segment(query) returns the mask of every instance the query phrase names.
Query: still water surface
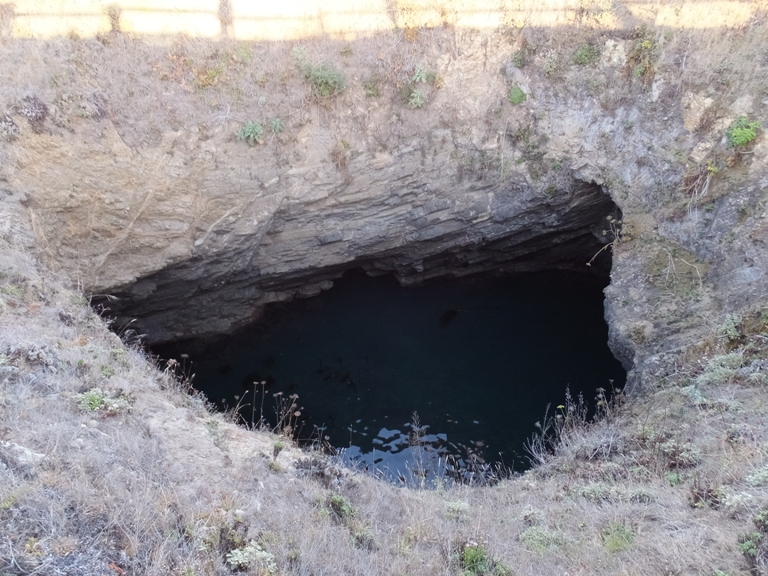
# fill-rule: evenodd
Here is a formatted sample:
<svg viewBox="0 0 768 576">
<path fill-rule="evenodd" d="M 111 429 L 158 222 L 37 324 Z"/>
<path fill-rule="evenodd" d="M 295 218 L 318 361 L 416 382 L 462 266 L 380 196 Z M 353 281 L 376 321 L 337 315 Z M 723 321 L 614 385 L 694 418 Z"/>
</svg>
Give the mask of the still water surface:
<svg viewBox="0 0 768 576">
<path fill-rule="evenodd" d="M 425 286 L 404 288 L 389 276 L 372 278 L 353 270 L 334 283 L 334 287 L 320 296 L 270 308 L 263 322 L 211 347 L 193 358 L 194 385 L 222 407 L 240 404 L 244 420 L 270 418 L 274 426 L 274 403 L 295 394 L 302 436 L 325 439 L 341 451 L 345 460 L 396 481 L 414 482 L 446 475 L 445 465 L 470 472 L 483 462 L 523 470 L 528 464 L 523 446 L 548 406 L 562 404 L 566 389 L 592 400 L 598 387 L 623 386 L 626 374 L 607 348 L 607 327 L 603 318 L 603 279 L 588 275 L 563 272 L 530 273 L 504 277 L 481 276 L 429 283 Z"/>
</svg>

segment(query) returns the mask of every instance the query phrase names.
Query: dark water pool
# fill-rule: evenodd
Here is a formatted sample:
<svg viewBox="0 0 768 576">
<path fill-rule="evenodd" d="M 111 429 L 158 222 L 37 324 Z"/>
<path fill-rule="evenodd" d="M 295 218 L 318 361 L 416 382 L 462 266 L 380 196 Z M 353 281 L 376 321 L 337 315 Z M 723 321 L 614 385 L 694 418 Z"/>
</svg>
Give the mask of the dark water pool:
<svg viewBox="0 0 768 576">
<path fill-rule="evenodd" d="M 563 272 L 530 273 L 504 277 L 475 277 L 435 282 L 422 287 L 404 288 L 389 276 L 372 278 L 353 270 L 335 282 L 334 288 L 322 295 L 270 308 L 263 322 L 192 357 L 195 386 L 221 407 L 241 404 L 241 413 L 246 422 L 264 415 L 274 425 L 275 400 L 285 401 L 295 394 L 302 436 L 324 439 L 341 450 L 343 459 L 399 481 L 429 480 L 458 468 L 462 474 L 482 463 L 504 465 L 519 471 L 529 465 L 523 447 L 548 404 L 562 404 L 566 388 L 591 400 L 597 387 L 623 386 L 626 374 L 607 348 L 607 327 L 603 319 L 603 279 L 588 275 Z M 159 351 L 167 357 L 184 351 Z"/>
</svg>

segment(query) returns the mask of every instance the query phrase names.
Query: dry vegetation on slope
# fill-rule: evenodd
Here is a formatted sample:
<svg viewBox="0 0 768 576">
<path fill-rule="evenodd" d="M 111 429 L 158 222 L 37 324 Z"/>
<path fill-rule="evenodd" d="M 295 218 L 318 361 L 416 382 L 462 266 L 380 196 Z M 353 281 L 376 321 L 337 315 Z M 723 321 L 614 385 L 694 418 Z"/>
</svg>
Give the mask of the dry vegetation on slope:
<svg viewBox="0 0 768 576">
<path fill-rule="evenodd" d="M 121 343 L 87 306 L 87 301 L 44 267 L 32 251 L 17 245 L 19 230 L 6 228 L 0 243 L 0 574 L 89 575 L 116 574 L 198 575 L 235 573 L 315 575 L 548 574 L 743 574 L 768 572 L 768 398 L 765 361 L 768 332 L 765 309 L 713 320 L 710 337 L 667 357 L 641 396 L 607 408 L 603 420 L 587 425 L 567 409 L 558 413 L 565 431 L 552 453 L 540 451 L 536 469 L 490 488 L 447 487 L 426 491 L 400 489 L 337 468 L 322 457 L 287 447 L 274 456 L 280 437 L 238 429 L 136 350 Z M 112 126 L 126 145 L 140 151 L 156 146 L 166 163 L 184 155 L 182 139 L 160 146 L 169 130 L 196 132 L 202 144 L 276 171 L 290 159 L 289 139 L 318 139 L 342 175 L 360 149 L 392 149 L 430 126 L 487 116 L 488 130 L 499 131 L 495 110 L 471 111 L 474 98 L 458 99 L 469 71 L 462 61 L 444 72 L 456 47 L 486 51 L 470 30 L 408 28 L 360 44 L 315 40 L 257 45 L 178 38 L 164 47 L 128 35 L 110 34 L 97 40 L 5 41 L 0 46 L 5 75 L 17 79 L 0 85 L 6 115 L 0 115 L 0 135 L 11 147 L 26 142 L 16 169 L 36 172 L 34 147 L 72 131 L 109 146 Z M 594 11 L 583 10 L 584 22 L 566 31 L 536 28 L 499 30 L 490 46 L 503 46 L 508 68 L 531 70 L 533 89 L 546 84 L 558 93 L 587 93 L 606 116 L 628 101 L 659 110 L 673 109 L 690 91 L 685 129 L 712 143 L 720 140 L 738 103 L 764 115 L 767 98 L 764 7 L 748 24 L 732 29 L 632 29 L 607 32 L 587 24 Z M 705 151 L 696 160 L 684 146 L 662 151 L 681 169 L 689 162 L 691 190 L 659 190 L 659 197 L 624 200 L 682 213 L 725 196 L 744 181 L 745 167 L 722 166 L 708 197 L 697 197 L 711 174 Z M 690 317 L 701 278 L 685 265 L 693 258 L 664 244 L 656 269 L 625 276 L 628 283 L 646 275 L 675 302 L 680 323 Z M 313 90 L 318 71 L 298 65 L 308 55 L 310 63 L 341 62 L 349 83 L 336 101 L 326 101 L 322 87 Z M 608 81 L 592 50 L 633 45 L 619 71 L 625 81 Z M 504 163 L 470 148 L 461 171 L 480 177 L 503 173 Z M 539 94 L 529 92 L 524 101 L 499 73 L 499 110 L 519 111 Z M 249 121 L 261 122 L 263 146 L 238 142 L 235 135 Z M 518 159 L 540 161 L 535 137 L 519 134 Z M 106 244 L 114 235 L 106 229 L 78 231 Z M 765 218 L 756 199 L 738 219 Z M 23 217 L 4 213 L 13 196 L 2 203 L 4 222 Z M 650 337 L 640 329 L 629 335 L 639 341 Z M 765 160 L 744 155 L 744 165 Z M 536 108 L 518 114 L 534 119 Z M 632 122 L 622 126 L 631 139 Z M 86 197 L 89 218 L 95 205 Z"/>
<path fill-rule="evenodd" d="M 558 411 L 564 432 L 553 454 L 542 450 L 537 468 L 490 488 L 448 487 L 422 491 L 398 488 L 337 468 L 323 456 L 287 447 L 274 457 L 280 437 L 247 431 L 208 411 L 201 398 L 189 395 L 171 374 L 156 369 L 141 352 L 124 345 L 88 307 L 81 296 L 67 288 L 6 235 L 0 253 L 0 574 L 161 574 L 196 575 L 233 573 L 319 575 L 358 574 L 727 574 L 764 573 L 768 555 L 765 515 L 768 508 L 768 397 L 764 356 L 768 341 L 766 310 L 744 318 L 728 318 L 713 336 L 643 397 L 605 408 L 603 420 L 588 426 L 568 407 Z"/>
</svg>

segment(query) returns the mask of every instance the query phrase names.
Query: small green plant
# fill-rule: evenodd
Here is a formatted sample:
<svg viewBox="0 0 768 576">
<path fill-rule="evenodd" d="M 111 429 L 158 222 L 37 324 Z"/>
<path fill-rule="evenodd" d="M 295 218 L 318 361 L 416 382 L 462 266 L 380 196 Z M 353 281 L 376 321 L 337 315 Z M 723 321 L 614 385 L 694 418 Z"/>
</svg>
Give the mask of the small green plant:
<svg viewBox="0 0 768 576">
<path fill-rule="evenodd" d="M 519 50 L 513 54 L 511 60 L 512 64 L 517 68 L 522 68 L 527 64 L 526 58 L 526 54 L 524 50 Z"/>
<path fill-rule="evenodd" d="M 760 550 L 761 544 L 763 540 L 763 535 L 759 531 L 742 535 L 740 539 L 739 550 L 749 561 L 753 562 L 756 558 Z"/>
<path fill-rule="evenodd" d="M 658 48 L 651 32 L 646 28 L 641 26 L 636 28 L 633 33 L 635 41 L 627 56 L 627 67 L 635 78 L 639 78 L 646 82 L 650 82 L 653 78 L 655 74 L 655 63 L 657 58 Z"/>
<path fill-rule="evenodd" d="M 519 537 L 520 542 L 527 548 L 535 553 L 542 554 L 550 548 L 562 544 L 561 540 L 558 536 L 547 530 L 538 526 L 531 526 L 521 533 Z"/>
<path fill-rule="evenodd" d="M 768 485 L 768 466 L 763 466 L 763 467 L 748 475 L 747 475 L 746 479 L 749 484 L 753 486 L 763 486 Z"/>
<path fill-rule="evenodd" d="M 276 459 L 280 453 L 285 447 L 285 443 L 282 441 L 277 441 L 273 446 L 273 460 L 277 460 Z"/>
<path fill-rule="evenodd" d="M 26 540 L 24 548 L 25 554 L 35 558 L 41 558 L 44 554 L 44 552 L 40 545 L 39 539 L 35 537 L 30 537 Z"/>
<path fill-rule="evenodd" d="M 225 67 L 220 64 L 210 68 L 204 68 L 197 71 L 196 86 L 201 89 L 209 88 L 218 84 L 222 78 L 225 72 Z"/>
<path fill-rule="evenodd" d="M 739 116 L 729 127 L 726 132 L 726 136 L 729 146 L 734 147 L 742 147 L 747 145 L 756 139 L 757 133 L 761 126 L 758 121 L 751 121 L 745 116 Z"/>
<path fill-rule="evenodd" d="M 411 80 L 412 83 L 427 83 L 428 79 L 428 73 L 426 69 L 421 65 L 417 65 Z"/>
<path fill-rule="evenodd" d="M 574 62 L 579 65 L 584 66 L 593 64 L 599 58 L 599 50 L 597 46 L 586 44 L 579 47 L 574 54 Z"/>
<path fill-rule="evenodd" d="M 658 445 L 660 453 L 666 457 L 667 463 L 667 467 L 671 469 L 683 469 L 696 467 L 701 462 L 702 456 L 700 449 L 689 442 L 680 442 L 674 439 L 670 439 Z"/>
<path fill-rule="evenodd" d="M 429 84 L 438 89 L 442 87 L 444 83 L 444 79 L 440 73 L 429 70 L 420 64 L 416 68 L 409 83 L 413 85 L 418 84 Z"/>
<path fill-rule="evenodd" d="M 131 411 L 132 407 L 132 401 L 131 397 L 122 392 L 109 393 L 99 388 L 94 388 L 74 397 L 78 403 L 78 407 L 85 412 L 101 412 L 109 416 Z"/>
<path fill-rule="evenodd" d="M 282 119 L 278 117 L 270 119 L 270 129 L 273 134 L 278 134 L 283 132 L 285 128 Z"/>
<path fill-rule="evenodd" d="M 105 397 L 100 389 L 95 388 L 82 394 L 78 395 L 78 405 L 82 411 L 96 411 L 102 408 L 105 404 Z"/>
<path fill-rule="evenodd" d="M 768 533 L 768 510 L 763 510 L 754 517 L 753 521 L 757 529 L 763 534 Z"/>
<path fill-rule="evenodd" d="M 664 476 L 667 483 L 671 486 L 676 486 L 681 484 L 685 481 L 683 477 L 679 472 L 673 471 L 667 471 Z"/>
<path fill-rule="evenodd" d="M 538 525 L 542 522 L 542 515 L 541 511 L 535 508 L 528 506 L 524 511 L 521 518 L 524 523 L 527 527 Z"/>
<path fill-rule="evenodd" d="M 513 573 L 507 566 L 493 559 L 488 551 L 486 542 L 479 542 L 473 539 L 469 539 L 461 544 L 455 557 L 458 561 L 459 568 L 461 572 L 461 576 L 509 576 Z"/>
<path fill-rule="evenodd" d="M 235 53 L 238 59 L 243 62 L 248 63 L 252 60 L 252 55 L 250 47 L 247 43 L 239 43 L 236 47 Z"/>
<path fill-rule="evenodd" d="M 555 53 L 550 53 L 545 57 L 543 65 L 543 69 L 546 76 L 550 76 L 554 75 L 557 71 L 557 57 Z"/>
<path fill-rule="evenodd" d="M 334 516 L 339 522 L 343 523 L 351 521 L 356 515 L 356 511 L 352 504 L 343 496 L 339 494 L 333 494 L 329 499 L 329 507 Z"/>
<path fill-rule="evenodd" d="M 601 503 L 615 501 L 619 499 L 619 495 L 613 486 L 602 482 L 592 482 L 594 483 L 589 483 L 575 490 L 575 494 L 589 501 L 596 503 Z"/>
<path fill-rule="evenodd" d="M 13 492 L 3 500 L 0 500 L 0 511 L 8 510 L 14 506 L 18 502 L 19 498 L 23 495 L 24 490 L 23 488 Z"/>
<path fill-rule="evenodd" d="M 632 529 L 621 523 L 617 523 L 611 522 L 602 530 L 602 539 L 604 547 L 611 553 L 620 552 L 626 550 L 631 547 L 634 542 L 635 535 Z"/>
<path fill-rule="evenodd" d="M 696 384 L 700 385 L 715 384 L 724 384 L 730 382 L 739 376 L 745 375 L 742 369 L 746 362 L 746 358 L 744 357 L 743 350 L 737 350 L 727 354 L 714 356 L 708 362 L 704 371 L 696 379 Z"/>
<path fill-rule="evenodd" d="M 24 290 L 21 286 L 11 285 L 7 284 L 0 287 L 0 293 L 9 296 L 16 298 L 20 297 L 24 294 Z"/>
<path fill-rule="evenodd" d="M 350 530 L 350 534 L 352 539 L 352 543 L 355 547 L 368 550 L 372 550 L 376 547 L 374 535 L 370 528 L 360 526 Z"/>
<path fill-rule="evenodd" d="M 515 85 L 509 91 L 507 97 L 510 102 L 514 105 L 519 105 L 526 101 L 527 97 L 523 90 L 519 86 Z"/>
<path fill-rule="evenodd" d="M 688 504 L 693 508 L 700 508 L 709 507 L 713 509 L 720 509 L 723 504 L 725 495 L 721 486 L 712 485 L 712 482 L 696 477 L 693 481 L 688 496 Z"/>
<path fill-rule="evenodd" d="M 737 314 L 728 314 L 723 320 L 718 329 L 719 335 L 730 342 L 735 342 L 741 339 L 741 317 Z"/>
<path fill-rule="evenodd" d="M 254 121 L 250 121 L 245 123 L 236 134 L 237 138 L 242 141 L 246 141 L 251 146 L 262 142 L 263 126 L 258 122 Z"/>
<path fill-rule="evenodd" d="M 255 541 L 251 540 L 243 547 L 232 550 L 226 554 L 226 560 L 232 570 L 242 571 L 251 567 L 257 566 L 268 574 L 277 574 L 278 568 L 274 556 L 266 551 Z M 264 573 L 260 571 L 257 573 Z"/>
<path fill-rule="evenodd" d="M 308 58 L 308 52 L 306 46 L 296 46 L 292 48 L 291 53 L 292 58 L 299 64 L 305 64 Z"/>
<path fill-rule="evenodd" d="M 641 489 L 637 489 L 630 494 L 629 500 L 631 503 L 640 504 L 649 504 L 653 503 L 656 499 L 655 495 L 647 490 Z"/>
<path fill-rule="evenodd" d="M 486 550 L 482 545 L 472 542 L 468 542 L 464 548 L 462 556 L 462 564 L 465 574 L 484 574 L 488 572 L 490 559 Z"/>
<path fill-rule="evenodd" d="M 444 84 L 444 80 L 441 74 L 429 70 L 421 65 L 417 65 L 408 82 L 403 85 L 400 90 L 400 94 L 403 101 L 410 107 L 415 109 L 420 108 L 426 104 L 429 98 L 429 89 L 427 85 L 431 86 L 435 89 L 440 89 Z"/>
<path fill-rule="evenodd" d="M 425 92 L 422 88 L 416 88 L 411 91 L 408 100 L 408 106 L 415 109 L 420 108 L 425 104 L 427 100 L 427 96 Z"/>
<path fill-rule="evenodd" d="M 219 422 L 215 420 L 211 419 L 206 422 L 205 426 L 210 434 L 215 437 L 220 433 L 219 427 Z"/>
<path fill-rule="evenodd" d="M 346 81 L 343 73 L 330 64 L 314 65 L 307 63 L 302 65 L 301 70 L 304 77 L 311 85 L 313 93 L 316 97 L 323 98 L 329 98 L 342 92 L 346 86 Z"/>
<path fill-rule="evenodd" d="M 363 87 L 366 97 L 371 98 L 378 98 L 380 95 L 380 82 L 378 78 L 372 77 L 374 78 L 370 78 L 363 83 Z"/>
</svg>

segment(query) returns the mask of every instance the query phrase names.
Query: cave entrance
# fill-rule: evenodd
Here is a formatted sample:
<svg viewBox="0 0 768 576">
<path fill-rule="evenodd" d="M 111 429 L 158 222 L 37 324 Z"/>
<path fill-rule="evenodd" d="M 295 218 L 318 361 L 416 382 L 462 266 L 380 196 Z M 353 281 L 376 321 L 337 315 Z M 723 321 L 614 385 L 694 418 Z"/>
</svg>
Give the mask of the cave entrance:
<svg viewBox="0 0 768 576">
<path fill-rule="evenodd" d="M 623 387 L 626 373 L 607 347 L 608 333 L 603 314 L 603 289 L 608 283 L 607 275 L 557 271 L 529 272 L 498 276 L 486 274 L 430 281 L 421 286 L 403 287 L 390 275 L 371 277 L 359 269 L 348 271 L 320 296 L 269 306 L 261 322 L 221 341 L 200 346 L 191 341 L 154 350 L 163 358 L 189 354 L 195 385 L 222 409 L 238 406 L 241 418 L 250 425 L 264 418 L 270 427 L 278 426 L 275 405 L 282 405 L 283 426 L 289 424 L 299 437 L 326 443 L 341 451 L 343 460 L 399 483 L 429 485 L 441 478 L 482 480 L 492 476 L 499 465 L 519 472 L 530 465 L 523 446 L 550 405 L 550 415 L 564 400 L 566 391 L 592 401 L 598 388 Z"/>
</svg>

